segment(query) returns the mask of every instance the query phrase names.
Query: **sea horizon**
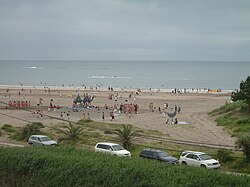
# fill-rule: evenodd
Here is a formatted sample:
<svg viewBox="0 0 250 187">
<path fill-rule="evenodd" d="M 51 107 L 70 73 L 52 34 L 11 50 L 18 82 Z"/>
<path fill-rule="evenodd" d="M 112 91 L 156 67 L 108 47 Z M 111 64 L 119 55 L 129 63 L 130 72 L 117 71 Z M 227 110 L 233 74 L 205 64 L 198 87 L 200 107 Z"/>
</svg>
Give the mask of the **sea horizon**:
<svg viewBox="0 0 250 187">
<path fill-rule="evenodd" d="M 248 76 L 250 71 L 250 61 L 186 61 L 142 60 L 106 60 L 102 61 L 98 60 L 0 60 L 1 69 L 0 70 L 0 85 L 17 85 L 42 86 L 73 86 L 77 87 L 81 86 L 125 88 L 138 89 L 175 89 L 214 89 L 231 90 L 238 89 L 240 82 Z"/>
</svg>

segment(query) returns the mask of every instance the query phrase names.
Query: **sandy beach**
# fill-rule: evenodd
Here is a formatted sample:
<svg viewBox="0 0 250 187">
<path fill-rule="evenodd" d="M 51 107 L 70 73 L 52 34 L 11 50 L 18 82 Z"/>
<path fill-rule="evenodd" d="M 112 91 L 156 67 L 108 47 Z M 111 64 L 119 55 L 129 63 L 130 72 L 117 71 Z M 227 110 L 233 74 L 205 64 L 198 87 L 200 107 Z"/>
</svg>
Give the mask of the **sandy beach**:
<svg viewBox="0 0 250 187">
<path fill-rule="evenodd" d="M 216 125 L 215 119 L 206 113 L 221 106 L 230 101 L 230 93 L 223 92 L 217 93 L 199 92 L 179 93 L 175 94 L 170 91 L 148 90 L 142 90 L 140 93 L 135 90 L 123 90 L 116 87 L 112 92 L 105 88 L 92 89 L 80 87 L 28 87 L 1 85 L 0 88 L 0 119 L 0 127 L 4 124 L 10 124 L 15 127 L 23 127 L 29 122 L 41 122 L 46 126 L 51 126 L 60 122 L 59 120 L 51 118 L 45 115 L 52 116 L 58 118 L 62 118 L 62 113 L 64 113 L 64 118 L 76 122 L 82 118 L 85 113 L 85 118 L 89 114 L 90 119 L 96 121 L 103 121 L 102 116 L 104 111 L 104 121 L 122 124 L 131 124 L 142 129 L 155 130 L 162 132 L 166 137 L 179 140 L 203 142 L 210 144 L 220 144 L 234 146 L 236 140 L 228 134 L 222 127 Z M 81 98 L 85 95 L 96 95 L 91 104 L 96 107 L 86 108 L 80 108 L 81 110 L 77 112 L 72 111 L 73 99 L 79 94 Z M 165 124 L 169 117 L 164 115 L 166 112 L 170 113 L 174 112 L 175 105 L 179 105 L 181 109 L 176 115 L 179 124 Z M 120 104 L 138 104 L 138 113 L 133 112 L 120 113 L 119 109 Z M 22 109 L 28 109 L 29 111 L 22 110 L 2 104 L 12 101 L 24 101 L 30 104 Z M 42 109 L 43 118 L 33 113 Z M 60 106 L 60 109 L 48 109 L 51 105 Z M 110 112 L 114 112 L 115 121 L 111 121 Z M 0 142 L 7 142 L 11 140 L 1 137 Z M 150 111 L 149 106 L 151 102 L 153 105 L 153 111 Z M 168 104 L 167 109 L 164 109 L 164 103 Z M 119 107 L 116 110 L 115 104 Z M 161 111 L 158 110 L 160 106 Z"/>
</svg>

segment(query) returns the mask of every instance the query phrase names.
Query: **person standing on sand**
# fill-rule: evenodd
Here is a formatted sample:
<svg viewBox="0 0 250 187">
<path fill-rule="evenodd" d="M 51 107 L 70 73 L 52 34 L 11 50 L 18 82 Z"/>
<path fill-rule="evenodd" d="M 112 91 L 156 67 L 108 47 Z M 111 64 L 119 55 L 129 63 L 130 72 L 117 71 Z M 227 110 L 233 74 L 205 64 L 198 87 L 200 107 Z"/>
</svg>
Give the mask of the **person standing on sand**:
<svg viewBox="0 0 250 187">
<path fill-rule="evenodd" d="M 138 114 L 138 108 L 139 108 L 137 104 L 135 104 L 134 107 L 135 114 Z"/>
<path fill-rule="evenodd" d="M 179 104 L 177 108 L 178 108 L 178 112 L 179 114 L 181 110 L 181 106 Z"/>
<path fill-rule="evenodd" d="M 70 120 L 70 115 L 69 110 L 67 114 L 67 119 Z"/>
<path fill-rule="evenodd" d="M 166 109 L 168 108 L 168 103 L 167 102 L 165 103 L 164 104 L 163 106 L 165 110 Z"/>
<path fill-rule="evenodd" d="M 111 111 L 110 114 L 111 120 L 109 121 L 111 121 L 115 120 L 114 115 L 113 111 L 112 113 Z"/>
<path fill-rule="evenodd" d="M 102 116 L 102 120 L 105 121 L 105 115 L 103 111 Z"/>
<path fill-rule="evenodd" d="M 159 105 L 158 109 L 161 115 L 161 112 L 162 114 L 161 108 Z"/>
<path fill-rule="evenodd" d="M 149 106 L 150 111 L 153 112 L 154 112 L 154 108 L 153 103 L 150 103 Z"/>
</svg>

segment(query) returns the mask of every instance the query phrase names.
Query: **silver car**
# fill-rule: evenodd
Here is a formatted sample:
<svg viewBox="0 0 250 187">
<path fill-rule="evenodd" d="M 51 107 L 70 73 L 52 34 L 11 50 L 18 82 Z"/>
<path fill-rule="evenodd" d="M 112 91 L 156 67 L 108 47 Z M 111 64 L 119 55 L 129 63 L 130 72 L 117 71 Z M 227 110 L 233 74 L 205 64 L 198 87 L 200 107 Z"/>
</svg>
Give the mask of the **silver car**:
<svg viewBox="0 0 250 187">
<path fill-rule="evenodd" d="M 57 142 L 53 140 L 52 140 L 48 137 L 44 135 L 33 135 L 28 139 L 28 143 L 29 145 L 38 146 L 53 146 L 57 145 Z"/>
</svg>

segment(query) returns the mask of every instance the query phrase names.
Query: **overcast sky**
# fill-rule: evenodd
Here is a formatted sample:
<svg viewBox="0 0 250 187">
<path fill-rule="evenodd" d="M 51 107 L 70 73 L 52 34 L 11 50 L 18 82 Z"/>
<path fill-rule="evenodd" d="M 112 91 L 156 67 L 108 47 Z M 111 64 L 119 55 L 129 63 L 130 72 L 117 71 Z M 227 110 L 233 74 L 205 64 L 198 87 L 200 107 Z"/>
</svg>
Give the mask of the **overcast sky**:
<svg viewBox="0 0 250 187">
<path fill-rule="evenodd" d="M 0 59 L 12 59 L 67 60 L 71 59 L 76 60 L 197 60 L 250 61 L 250 0 L 0 0 Z"/>
</svg>

